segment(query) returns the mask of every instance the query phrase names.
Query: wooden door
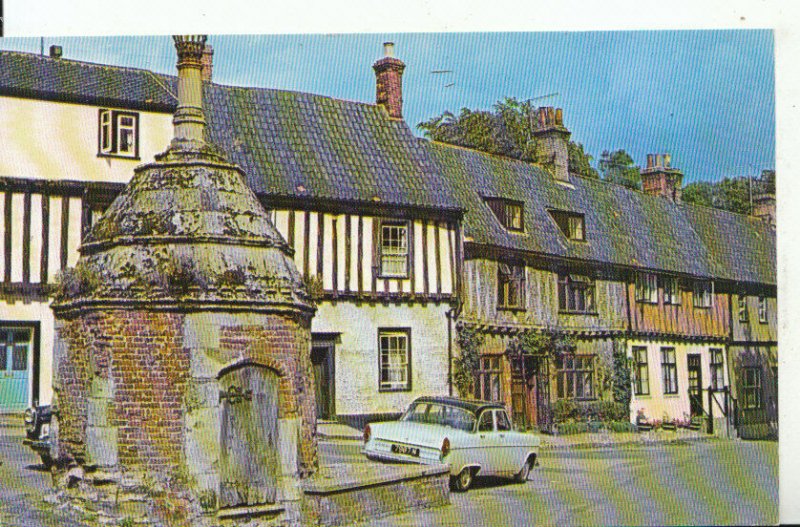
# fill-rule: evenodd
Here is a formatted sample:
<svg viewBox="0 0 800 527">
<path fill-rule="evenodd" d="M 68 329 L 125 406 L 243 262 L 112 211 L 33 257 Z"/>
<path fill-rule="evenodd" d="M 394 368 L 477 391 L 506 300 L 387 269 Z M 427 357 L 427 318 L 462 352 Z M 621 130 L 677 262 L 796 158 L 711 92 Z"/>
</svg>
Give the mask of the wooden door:
<svg viewBox="0 0 800 527">
<path fill-rule="evenodd" d="M 687 354 L 688 381 L 690 400 L 690 410 L 692 416 L 702 415 L 703 411 L 702 400 L 702 385 L 701 358 L 699 354 Z"/>
<path fill-rule="evenodd" d="M 333 403 L 334 396 L 333 385 L 334 381 L 333 362 L 333 347 L 328 345 L 314 345 L 311 354 L 314 378 L 317 418 L 327 420 L 332 419 L 335 415 Z"/>
<path fill-rule="evenodd" d="M 227 373 L 220 379 L 221 427 L 220 484 L 219 507 L 228 507 L 274 503 L 276 499 L 277 482 L 279 473 L 277 417 L 278 417 L 278 376 L 271 370 L 256 366 L 247 366 Z"/>
</svg>

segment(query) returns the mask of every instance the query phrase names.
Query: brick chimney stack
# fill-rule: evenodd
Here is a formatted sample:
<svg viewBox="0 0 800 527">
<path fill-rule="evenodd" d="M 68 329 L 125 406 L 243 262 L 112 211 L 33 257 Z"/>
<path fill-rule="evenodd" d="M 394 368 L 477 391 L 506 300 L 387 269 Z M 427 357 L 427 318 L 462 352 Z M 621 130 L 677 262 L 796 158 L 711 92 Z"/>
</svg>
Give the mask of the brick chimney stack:
<svg viewBox="0 0 800 527">
<path fill-rule="evenodd" d="M 178 106 L 173 118 L 174 131 L 173 146 L 193 144 L 199 145 L 204 143 L 204 136 L 205 121 L 202 103 L 202 61 L 205 44 L 207 39 L 207 35 L 193 35 L 177 36 L 173 37 L 178 57 L 177 65 L 178 73 Z"/>
<path fill-rule="evenodd" d="M 641 172 L 642 180 L 642 189 L 645 193 L 656 196 L 660 196 L 676 202 L 680 201 L 682 184 L 683 173 L 678 169 L 671 167 L 671 156 L 668 152 L 664 154 L 647 154 L 646 161 L 646 168 Z"/>
<path fill-rule="evenodd" d="M 400 60 L 394 57 L 394 43 L 387 41 L 384 45 L 384 57 L 375 62 L 373 66 L 376 76 L 376 101 L 378 105 L 382 105 L 387 111 L 390 117 L 396 119 L 402 119 L 402 75 L 406 65 Z"/>
<path fill-rule="evenodd" d="M 767 222 L 771 227 L 775 228 L 776 224 L 776 195 L 773 193 L 764 192 L 758 194 L 753 197 L 753 208 L 752 215 Z"/>
<path fill-rule="evenodd" d="M 555 178 L 560 181 L 569 182 L 568 144 L 571 133 L 563 124 L 563 112 L 561 108 L 545 107 L 539 107 L 537 113 L 537 119 L 533 126 L 533 132 L 538 141 L 538 156 L 541 163 L 553 165 Z"/>
<path fill-rule="evenodd" d="M 201 74 L 203 82 L 212 82 L 213 58 L 213 54 L 214 52 L 212 46 L 208 44 L 206 44 L 203 51 L 201 62 Z"/>
</svg>

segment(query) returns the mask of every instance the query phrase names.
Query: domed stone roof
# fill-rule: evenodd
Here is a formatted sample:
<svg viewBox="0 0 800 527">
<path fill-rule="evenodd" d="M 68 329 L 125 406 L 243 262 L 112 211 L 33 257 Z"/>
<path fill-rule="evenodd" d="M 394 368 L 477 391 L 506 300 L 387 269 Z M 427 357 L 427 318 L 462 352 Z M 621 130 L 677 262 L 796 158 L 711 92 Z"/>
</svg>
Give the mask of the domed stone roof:
<svg viewBox="0 0 800 527">
<path fill-rule="evenodd" d="M 63 274 L 55 296 L 54 310 L 64 310 L 85 306 L 141 303 L 158 308 L 221 307 L 227 309 L 313 311 L 312 303 L 292 258 L 292 251 L 271 222 L 267 213 L 248 185 L 241 169 L 231 163 L 202 140 L 203 115 L 199 107 L 190 108 L 190 116 L 181 121 L 181 105 L 176 113 L 176 136 L 167 151 L 157 156 L 154 162 L 137 167 L 131 180 L 85 237 L 77 266 Z M 180 130 L 189 120 L 195 130 Z"/>
</svg>

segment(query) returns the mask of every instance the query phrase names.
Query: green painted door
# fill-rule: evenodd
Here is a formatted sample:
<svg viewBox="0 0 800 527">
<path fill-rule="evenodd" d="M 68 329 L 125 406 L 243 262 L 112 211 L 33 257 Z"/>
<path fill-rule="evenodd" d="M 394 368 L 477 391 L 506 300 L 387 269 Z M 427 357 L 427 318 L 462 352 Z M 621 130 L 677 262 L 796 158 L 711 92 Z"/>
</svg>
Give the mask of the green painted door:
<svg viewBox="0 0 800 527">
<path fill-rule="evenodd" d="M 0 329 L 0 413 L 23 412 L 28 405 L 29 379 L 29 363 L 31 334 L 29 330 L 5 329 Z"/>
</svg>

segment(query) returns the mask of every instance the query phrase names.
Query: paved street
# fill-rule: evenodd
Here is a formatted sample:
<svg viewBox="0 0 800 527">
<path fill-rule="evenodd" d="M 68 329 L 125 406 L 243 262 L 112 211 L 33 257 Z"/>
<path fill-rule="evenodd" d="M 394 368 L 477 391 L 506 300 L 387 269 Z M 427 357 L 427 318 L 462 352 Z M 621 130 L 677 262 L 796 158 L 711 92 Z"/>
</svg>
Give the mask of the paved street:
<svg viewBox="0 0 800 527">
<path fill-rule="evenodd" d="M 38 456 L 29 448 L 22 444 L 24 432 L 21 426 L 0 426 L 0 527 L 84 527 L 88 524 L 78 522 L 65 512 L 56 510 L 53 505 L 48 504 L 43 501 L 44 494 L 52 489 L 50 473 L 42 469 Z"/>
<path fill-rule="evenodd" d="M 517 485 L 501 479 L 478 480 L 475 487 L 466 494 L 452 493 L 451 506 L 386 518 L 374 524 L 379 526 L 459 525 L 602 525 L 773 524 L 777 522 L 778 472 L 777 443 L 712 441 L 682 445 L 578 450 L 545 451 L 526 485 Z M 0 427 L 0 526 L 49 527 L 63 526 L 78 527 L 84 525 L 66 517 L 41 500 L 42 492 L 50 487 L 50 475 L 38 469 L 36 455 L 21 444 L 22 428 Z M 320 454 L 322 463 L 366 462 L 360 452 L 360 442 L 321 442 Z"/>
<path fill-rule="evenodd" d="M 499 479 L 478 481 L 475 488 L 464 494 L 451 493 L 451 506 L 386 518 L 374 525 L 386 526 L 453 525 L 658 525 L 775 524 L 778 520 L 778 466 L 777 443 L 711 441 L 682 445 L 543 452 L 540 465 L 532 473 L 526 485 L 518 485 Z M 330 444 L 323 446 L 323 453 L 342 459 L 357 452 L 356 445 L 334 447 Z"/>
</svg>

